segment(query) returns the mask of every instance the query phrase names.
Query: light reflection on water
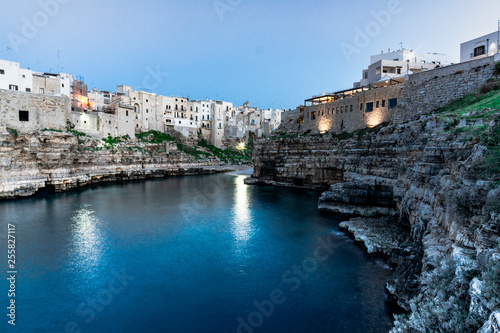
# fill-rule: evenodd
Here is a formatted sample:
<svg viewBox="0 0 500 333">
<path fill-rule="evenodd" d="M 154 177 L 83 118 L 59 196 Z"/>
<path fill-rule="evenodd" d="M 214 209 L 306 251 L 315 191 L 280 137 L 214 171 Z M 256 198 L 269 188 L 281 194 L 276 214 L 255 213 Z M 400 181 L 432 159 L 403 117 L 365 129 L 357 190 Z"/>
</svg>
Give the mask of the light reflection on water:
<svg viewBox="0 0 500 333">
<path fill-rule="evenodd" d="M 244 184 L 244 179 L 248 177 L 244 176 L 239 176 L 234 178 L 235 190 L 233 212 L 233 224 L 232 228 L 237 244 L 243 245 L 251 238 L 252 232 L 252 219 L 249 204 L 249 199 L 248 185 Z"/>
<path fill-rule="evenodd" d="M 76 210 L 71 218 L 72 224 L 72 236 L 71 240 L 74 251 L 74 256 L 69 260 L 72 260 L 71 265 L 72 267 L 89 272 L 98 267 L 103 266 L 106 256 L 102 254 L 105 250 L 105 236 L 102 231 L 103 221 L 96 217 L 96 213 L 91 207 L 91 205 L 83 205 Z"/>
<path fill-rule="evenodd" d="M 13 332 L 64 332 L 67 322 L 75 320 L 82 332 L 104 333 L 115 332 L 237 332 L 238 316 L 246 317 L 257 310 L 255 302 L 265 302 L 275 287 L 286 292 L 286 303 L 280 305 L 256 332 L 387 332 L 392 327 L 390 315 L 386 312 L 384 286 L 390 272 L 369 258 L 345 236 L 336 235 L 333 254 L 302 282 L 299 290 L 291 291 L 291 284 L 283 280 L 282 275 L 313 254 L 319 240 L 338 230 L 338 224 L 343 220 L 321 215 L 316 208 L 318 193 L 244 184 L 245 176 L 214 175 L 201 177 L 182 177 L 163 180 L 101 187 L 81 192 L 70 192 L 45 199 L 32 199 L 0 203 L 0 220 L 16 222 L 16 237 L 22 242 L 19 248 L 20 291 L 18 296 L 20 323 Z M 95 311 L 95 321 L 87 322 L 88 314 L 81 311 L 81 304 L 93 304 L 106 295 L 111 282 L 118 286 L 113 270 L 138 277 L 131 282 L 105 306 L 83 308 Z M 182 204 L 191 204 L 185 215 L 178 212 Z M 0 326 L 0 332 L 12 331 L 5 321 Z M 0 290 L 9 290 L 5 279 Z M 8 301 L 5 293 L 0 298 L 2 302 Z M 0 239 L 0 248 L 8 245 Z M 195 206 L 202 199 L 207 201 Z M 203 197 L 192 194 L 203 193 Z"/>
</svg>

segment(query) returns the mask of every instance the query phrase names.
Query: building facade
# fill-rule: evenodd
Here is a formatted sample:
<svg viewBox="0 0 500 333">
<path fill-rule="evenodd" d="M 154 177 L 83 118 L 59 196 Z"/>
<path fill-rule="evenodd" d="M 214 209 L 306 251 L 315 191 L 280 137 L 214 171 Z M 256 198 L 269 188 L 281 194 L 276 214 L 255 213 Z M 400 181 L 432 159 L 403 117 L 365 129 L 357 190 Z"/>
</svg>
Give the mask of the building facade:
<svg viewBox="0 0 500 333">
<path fill-rule="evenodd" d="M 493 55 L 500 52 L 499 44 L 500 36 L 500 28 L 499 31 L 494 32 L 484 36 L 479 37 L 469 41 L 462 43 L 460 47 L 460 62 L 464 62 L 476 59 Z"/>
</svg>

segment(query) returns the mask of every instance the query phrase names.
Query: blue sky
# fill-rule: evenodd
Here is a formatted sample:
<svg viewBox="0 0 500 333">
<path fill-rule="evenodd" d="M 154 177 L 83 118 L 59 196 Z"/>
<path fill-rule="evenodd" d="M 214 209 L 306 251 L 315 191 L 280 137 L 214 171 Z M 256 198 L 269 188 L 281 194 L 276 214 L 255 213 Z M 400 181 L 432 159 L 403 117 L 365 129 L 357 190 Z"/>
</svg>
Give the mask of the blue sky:
<svg viewBox="0 0 500 333">
<path fill-rule="evenodd" d="M 334 1 L 318 0 L 301 1 L 291 0 L 109 0 L 105 1 L 85 0 L 33 0 L 13 1 L 1 0 L 2 18 L 0 22 L 0 58 L 20 62 L 22 67 L 45 72 L 55 72 L 60 67 L 63 72 L 83 76 L 89 88 L 96 87 L 100 90 L 115 90 L 118 84 L 127 84 L 136 89 L 145 88 L 164 95 L 182 95 L 192 99 L 215 98 L 241 104 L 247 100 L 259 107 L 294 108 L 313 95 L 323 92 L 350 88 L 353 82 L 360 79 L 362 69 L 367 67 L 370 55 L 404 46 L 426 52 L 436 52 L 459 56 L 460 43 L 495 31 L 500 14 L 500 2 L 489 0 L 449 0 L 439 1 L 383 0 Z M 356 31 L 366 29 L 368 24 L 375 21 L 373 13 L 390 12 L 389 8 L 394 10 L 361 48 L 347 58 L 340 46 L 351 45 L 355 47 Z M 58 66 L 58 49 L 61 55 Z M 35 29 L 28 29 L 32 23 Z"/>
</svg>

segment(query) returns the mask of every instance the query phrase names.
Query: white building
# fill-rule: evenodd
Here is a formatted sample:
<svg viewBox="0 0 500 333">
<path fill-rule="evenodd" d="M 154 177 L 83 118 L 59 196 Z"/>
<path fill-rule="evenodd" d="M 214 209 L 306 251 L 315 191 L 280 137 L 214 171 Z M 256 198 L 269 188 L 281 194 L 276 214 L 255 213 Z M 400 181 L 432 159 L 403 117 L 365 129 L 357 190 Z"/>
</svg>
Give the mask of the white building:
<svg viewBox="0 0 500 333">
<path fill-rule="evenodd" d="M 464 62 L 482 57 L 491 56 L 495 54 L 500 52 L 500 48 L 498 47 L 500 38 L 500 29 L 499 31 L 491 33 L 487 35 L 465 42 L 461 44 L 460 58 L 460 62 Z"/>
<path fill-rule="evenodd" d="M 20 68 L 20 64 L 16 62 L 12 62 L 4 60 L 0 60 L 0 89 L 20 91 L 27 92 L 33 92 L 33 72 L 28 69 L 24 69 Z"/>
<path fill-rule="evenodd" d="M 443 54 L 433 53 L 419 53 L 413 50 L 405 49 L 385 53 L 383 52 L 378 55 L 371 56 L 370 61 L 370 66 L 362 72 L 362 79 L 358 82 L 354 82 L 354 88 L 358 88 L 385 81 L 392 79 L 395 80 L 400 79 L 404 80 L 405 75 L 449 65 L 457 62 L 451 57 Z"/>
</svg>

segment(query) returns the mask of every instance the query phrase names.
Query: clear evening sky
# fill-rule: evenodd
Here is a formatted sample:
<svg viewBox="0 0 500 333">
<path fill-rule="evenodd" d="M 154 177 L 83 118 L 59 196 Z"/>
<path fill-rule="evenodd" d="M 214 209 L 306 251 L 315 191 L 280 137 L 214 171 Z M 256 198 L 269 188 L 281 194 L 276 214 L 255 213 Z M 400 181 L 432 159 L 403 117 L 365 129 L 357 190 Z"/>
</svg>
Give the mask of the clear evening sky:
<svg viewBox="0 0 500 333">
<path fill-rule="evenodd" d="M 114 91 L 117 85 L 126 84 L 136 89 L 150 89 L 159 94 L 185 96 L 193 99 L 214 98 L 241 104 L 247 100 L 258 107 L 294 108 L 313 95 L 349 88 L 360 79 L 362 69 L 368 66 L 370 55 L 398 49 L 400 45 L 425 52 L 445 53 L 459 58 L 460 43 L 497 30 L 497 22 L 500 17 L 500 1 L 492 0 L 422 0 L 370 0 L 348 1 L 316 0 L 119 0 L 31 0 L 13 1 L 1 0 L 2 18 L 0 22 L 0 58 L 20 62 L 22 67 L 43 72 L 57 72 L 58 68 L 63 72 L 83 76 L 88 87 Z M 358 30 L 371 32 L 367 40 L 356 39 Z M 357 50 L 346 56 L 345 45 L 353 46 Z M 377 30 L 375 14 L 383 12 L 391 15 L 380 15 Z"/>
</svg>

